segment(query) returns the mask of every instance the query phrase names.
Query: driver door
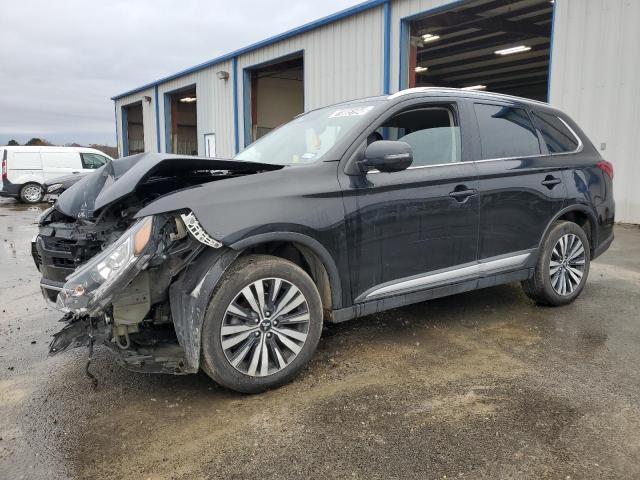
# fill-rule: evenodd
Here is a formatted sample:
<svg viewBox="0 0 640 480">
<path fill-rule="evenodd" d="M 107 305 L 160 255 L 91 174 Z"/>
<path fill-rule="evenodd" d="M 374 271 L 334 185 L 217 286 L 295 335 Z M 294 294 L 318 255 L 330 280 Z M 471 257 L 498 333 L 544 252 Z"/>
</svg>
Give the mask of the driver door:
<svg viewBox="0 0 640 480">
<path fill-rule="evenodd" d="M 397 108 L 368 135 L 368 142 L 383 139 L 405 141 L 411 145 L 414 159 L 412 166 L 403 171 L 393 173 L 369 172 L 365 175 L 347 177 L 349 184 L 345 191 L 347 240 L 351 280 L 352 295 L 355 303 L 429 288 L 455 278 L 455 274 L 435 275 L 442 272 L 455 271 L 477 260 L 479 215 L 478 180 L 474 163 L 466 160 L 470 148 L 463 139 L 467 126 L 460 112 L 465 106 L 454 100 L 412 103 L 403 108 Z"/>
</svg>

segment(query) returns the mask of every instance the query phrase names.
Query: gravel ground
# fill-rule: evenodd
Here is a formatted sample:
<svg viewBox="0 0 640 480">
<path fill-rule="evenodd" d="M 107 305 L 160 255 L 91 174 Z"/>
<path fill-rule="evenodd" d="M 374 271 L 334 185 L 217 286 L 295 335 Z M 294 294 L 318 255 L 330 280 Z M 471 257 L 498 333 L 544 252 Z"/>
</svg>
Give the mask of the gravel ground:
<svg viewBox="0 0 640 480">
<path fill-rule="evenodd" d="M 104 479 L 335 478 L 376 479 L 413 478 L 529 478 L 533 479 L 640 478 L 640 228 L 619 225 L 613 247 L 593 264 L 584 294 L 572 305 L 557 309 L 534 306 L 515 283 L 419 304 L 327 328 L 312 364 L 295 382 L 277 390 L 254 396 L 239 395 L 218 387 L 202 374 L 182 377 L 130 373 L 116 366 L 105 348 L 98 348 L 92 370 L 100 382 L 95 392 L 84 374 L 86 350 L 80 349 L 47 359 L 47 345 L 60 315 L 45 307 L 38 288 L 39 276 L 30 257 L 29 244 L 39 209 L 21 206 L 9 199 L 0 203 L 0 479 L 100 478 Z"/>
</svg>

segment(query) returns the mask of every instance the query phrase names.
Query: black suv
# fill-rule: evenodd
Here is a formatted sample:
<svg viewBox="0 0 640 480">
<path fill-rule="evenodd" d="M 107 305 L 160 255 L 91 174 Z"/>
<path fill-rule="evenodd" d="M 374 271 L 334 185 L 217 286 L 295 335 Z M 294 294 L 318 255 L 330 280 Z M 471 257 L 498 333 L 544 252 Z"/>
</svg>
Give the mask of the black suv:
<svg viewBox="0 0 640 480">
<path fill-rule="evenodd" d="M 611 164 L 603 160 L 578 126 L 568 116 L 544 103 L 502 95 L 449 89 L 419 88 L 314 110 L 273 131 L 230 160 L 145 153 L 113 161 L 69 188 L 40 220 L 40 232 L 33 246 L 34 259 L 43 276 L 41 284 L 45 298 L 66 312 L 64 329 L 56 334 L 49 350 L 55 354 L 71 345 L 103 343 L 111 347 L 120 363 L 133 370 L 182 374 L 204 370 L 218 383 L 242 392 L 257 392 L 290 381 L 310 359 L 320 339 L 323 322 L 338 322 L 429 299 L 509 282 L 521 281 L 526 293 L 540 304 L 563 305 L 575 300 L 586 283 L 590 261 L 606 250 L 613 240 L 614 208 Z"/>
</svg>

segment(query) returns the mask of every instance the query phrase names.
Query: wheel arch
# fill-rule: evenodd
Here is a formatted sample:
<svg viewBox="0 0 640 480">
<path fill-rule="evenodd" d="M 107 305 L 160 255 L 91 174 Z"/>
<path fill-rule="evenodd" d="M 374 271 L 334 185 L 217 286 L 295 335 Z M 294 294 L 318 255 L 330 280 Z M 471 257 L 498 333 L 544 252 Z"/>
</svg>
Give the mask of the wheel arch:
<svg viewBox="0 0 640 480">
<path fill-rule="evenodd" d="M 560 220 L 565 220 L 575 223 L 583 229 L 589 240 L 591 257 L 593 257 L 598 241 L 598 236 L 597 227 L 598 223 L 596 214 L 586 206 L 581 204 L 575 204 L 566 207 L 559 211 L 546 226 L 543 234 L 539 242 L 538 252 L 543 242 L 554 223 Z"/>
<path fill-rule="evenodd" d="M 330 311 L 342 307 L 342 285 L 337 267 L 331 255 L 319 241 L 307 235 L 295 232 L 273 232 L 248 237 L 229 246 L 233 249 L 242 251 L 241 255 L 260 253 L 268 254 L 289 260 L 301 267 L 309 274 L 319 290 L 325 311 Z"/>
</svg>

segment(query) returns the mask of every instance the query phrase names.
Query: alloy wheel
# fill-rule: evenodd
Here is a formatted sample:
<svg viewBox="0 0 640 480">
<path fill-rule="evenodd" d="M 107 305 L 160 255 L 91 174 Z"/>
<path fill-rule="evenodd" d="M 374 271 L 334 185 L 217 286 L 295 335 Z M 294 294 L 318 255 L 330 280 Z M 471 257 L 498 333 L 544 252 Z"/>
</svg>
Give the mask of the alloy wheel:
<svg viewBox="0 0 640 480">
<path fill-rule="evenodd" d="M 42 190 L 40 186 L 34 185 L 29 185 L 24 188 L 23 193 L 24 199 L 31 203 L 35 203 L 39 201 L 42 194 Z"/>
<path fill-rule="evenodd" d="M 304 346 L 309 330 L 310 314 L 307 301 L 302 292 L 293 284 L 281 278 L 264 278 L 249 284 L 240 291 L 226 309 L 221 328 L 221 343 L 225 356 L 231 365 L 238 371 L 249 376 L 264 377 L 281 371 L 295 359 Z"/>
<path fill-rule="evenodd" d="M 552 287 L 556 293 L 562 296 L 567 296 L 572 294 L 580 285 L 583 279 L 585 268 L 586 254 L 583 243 L 577 235 L 571 234 L 564 234 L 557 242 L 552 251 L 549 267 L 549 271 Z"/>
</svg>

